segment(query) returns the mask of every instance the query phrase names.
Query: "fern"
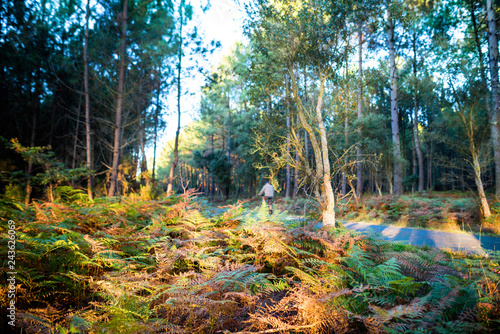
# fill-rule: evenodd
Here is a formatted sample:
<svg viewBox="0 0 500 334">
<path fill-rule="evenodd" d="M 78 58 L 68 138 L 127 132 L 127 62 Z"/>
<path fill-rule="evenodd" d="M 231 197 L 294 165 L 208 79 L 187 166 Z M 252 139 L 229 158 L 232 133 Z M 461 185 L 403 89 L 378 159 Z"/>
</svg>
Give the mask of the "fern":
<svg viewBox="0 0 500 334">
<path fill-rule="evenodd" d="M 18 281 L 19 317 L 29 332 L 131 332 L 213 333 L 223 331 L 314 333 L 334 332 L 343 333 L 440 333 L 492 331 L 497 328 L 500 310 L 499 276 L 492 271 L 499 263 L 494 254 L 488 259 L 452 252 L 443 252 L 427 248 L 403 246 L 354 233 L 341 228 L 328 231 L 311 226 L 295 227 L 286 223 L 281 213 L 266 217 L 267 207 L 255 210 L 245 209 L 240 202 L 221 214 L 209 213 L 205 203 L 189 195 L 184 197 L 171 197 L 158 201 L 96 199 L 92 206 L 80 202 L 47 204 L 36 203 L 26 208 L 9 205 L 5 210 L 24 218 L 17 231 Z M 7 241 L 6 229 L 2 225 L 1 240 Z M 0 255 L 7 257 L 6 249 L 0 249 Z"/>
</svg>

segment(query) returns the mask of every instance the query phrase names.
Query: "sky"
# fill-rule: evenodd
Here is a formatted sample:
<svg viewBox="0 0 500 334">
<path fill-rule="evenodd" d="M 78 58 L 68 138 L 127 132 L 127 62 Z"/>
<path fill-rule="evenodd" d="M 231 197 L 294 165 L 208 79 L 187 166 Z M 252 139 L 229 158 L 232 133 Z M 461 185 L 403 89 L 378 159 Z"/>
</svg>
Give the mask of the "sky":
<svg viewBox="0 0 500 334">
<path fill-rule="evenodd" d="M 204 40 L 208 42 L 212 40 L 219 41 L 222 46 L 212 54 L 208 56 L 208 66 L 216 66 L 221 58 L 229 53 L 237 41 L 243 41 L 244 39 L 242 27 L 245 15 L 244 7 L 236 2 L 239 0 L 210 0 L 210 6 L 209 10 L 203 13 L 199 8 L 207 1 L 199 0 L 192 0 L 191 3 L 197 13 L 198 18 L 195 18 L 198 29 L 204 36 Z M 198 75 L 190 79 L 183 80 L 183 84 L 188 88 L 190 94 L 183 96 L 181 102 L 181 128 L 186 127 L 196 117 L 198 110 L 200 98 L 200 88 L 205 84 L 205 79 L 202 75 Z M 167 103 L 169 114 L 163 118 L 168 122 L 158 145 L 160 151 L 168 140 L 174 139 L 177 126 L 177 112 L 176 98 L 175 93 L 169 96 Z"/>
</svg>

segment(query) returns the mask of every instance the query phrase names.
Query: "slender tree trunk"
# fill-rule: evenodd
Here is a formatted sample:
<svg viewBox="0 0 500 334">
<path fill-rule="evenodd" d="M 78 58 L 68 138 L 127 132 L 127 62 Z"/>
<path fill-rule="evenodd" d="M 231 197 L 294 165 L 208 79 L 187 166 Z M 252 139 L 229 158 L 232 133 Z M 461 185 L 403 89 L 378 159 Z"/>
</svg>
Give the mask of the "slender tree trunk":
<svg viewBox="0 0 500 334">
<path fill-rule="evenodd" d="M 40 111 L 40 107 L 41 83 L 41 66 L 42 68 L 41 60 L 39 60 L 37 69 L 35 77 L 35 85 L 33 101 L 33 111 L 32 128 L 30 144 L 31 148 L 35 147 L 35 140 L 37 129 L 37 121 L 38 115 Z M 32 190 L 32 185 L 33 159 L 30 155 L 28 162 L 27 178 L 26 193 L 25 203 L 27 206 L 30 202 Z M 45 13 L 43 13 L 42 15 L 43 21 Z"/>
<path fill-rule="evenodd" d="M 388 19 L 387 26 L 388 40 L 390 63 L 391 100 L 392 137 L 393 145 L 394 168 L 393 177 L 394 175 L 393 190 L 393 194 L 398 195 L 402 195 L 403 191 L 402 177 L 403 173 L 402 164 L 401 148 L 399 126 L 398 100 L 397 81 L 397 72 L 395 60 L 395 49 L 394 26 L 391 10 L 388 10 Z"/>
<path fill-rule="evenodd" d="M 230 100 L 229 93 L 227 93 L 227 107 L 228 113 L 226 121 L 227 137 L 227 157 L 229 162 L 231 162 L 231 115 Z"/>
<path fill-rule="evenodd" d="M 212 199 L 215 195 L 215 182 L 213 177 L 213 173 L 214 172 L 210 171 L 210 196 Z M 214 153 L 214 134 L 212 134 L 211 137 L 211 153 Z M 214 125 L 212 121 L 212 123 L 212 128 Z"/>
<path fill-rule="evenodd" d="M 432 170 L 433 166 L 432 167 L 433 155 L 433 142 L 431 139 L 428 157 L 427 172 L 427 190 L 428 192 L 432 192 L 433 190 Z"/>
<path fill-rule="evenodd" d="M 307 131 L 305 129 L 304 132 L 304 138 L 305 152 L 305 156 L 306 164 L 309 164 L 309 135 Z M 305 68 L 304 71 L 304 101 L 307 106 L 308 103 L 307 84 L 307 73 Z M 306 195 L 307 197 L 306 190 L 304 186 L 304 188 L 304 192 Z"/>
<path fill-rule="evenodd" d="M 89 75 L 88 54 L 89 32 L 90 4 L 90 0 L 88 0 L 86 7 L 85 35 L 85 39 L 83 55 L 84 59 L 84 84 L 85 106 L 85 120 L 86 142 L 86 162 L 88 170 L 87 185 L 87 193 L 90 200 L 93 200 L 93 175 L 92 171 L 93 167 L 92 156 L 91 135 L 90 118 L 90 107 L 89 84 Z"/>
<path fill-rule="evenodd" d="M 157 96 L 156 101 L 156 107 L 154 117 L 154 131 L 153 152 L 152 177 L 152 182 L 154 186 L 155 183 L 155 178 L 156 162 L 156 158 L 158 130 L 158 120 L 160 113 L 160 104 L 161 82 L 161 74 L 158 80 Z M 160 71 L 160 68 L 158 68 L 158 71 Z"/>
<path fill-rule="evenodd" d="M 424 182 L 424 166 L 422 150 L 421 150 L 419 137 L 418 106 L 418 95 L 417 72 L 417 52 L 416 41 L 417 37 L 416 35 L 416 31 L 414 31 L 413 40 L 413 54 L 414 52 L 413 67 L 414 80 L 413 89 L 413 96 L 414 108 L 413 113 L 414 123 L 413 121 L 414 129 L 414 145 L 417 157 L 418 163 L 418 177 L 419 175 L 418 184 L 418 190 L 419 194 L 423 194 Z"/>
<path fill-rule="evenodd" d="M 358 120 L 362 118 L 363 114 L 363 79 L 362 52 L 363 38 L 362 29 L 362 25 L 360 22 L 358 28 L 359 29 L 358 36 L 359 49 L 358 50 L 358 77 L 359 82 L 358 103 L 358 112 L 357 114 Z M 357 176 L 357 186 L 356 191 L 358 199 L 362 195 L 363 191 L 363 171 L 362 154 L 362 150 L 361 143 L 358 143 L 357 146 L 356 158 Z M 362 136 L 361 128 L 357 128 L 358 136 L 359 140 L 361 140 Z"/>
<path fill-rule="evenodd" d="M 412 175 L 416 175 L 417 173 L 417 162 L 415 145 L 415 141 L 413 141 L 412 152 Z M 415 190 L 415 182 L 412 182 L 412 184 L 411 193 L 414 194 Z"/>
<path fill-rule="evenodd" d="M 341 193 L 344 197 L 347 193 L 347 171 L 348 159 L 347 154 L 345 154 L 344 159 L 344 165 L 342 171 L 342 178 Z M 347 115 L 348 108 L 346 106 L 346 116 L 344 122 L 344 139 L 346 148 L 346 150 L 349 142 L 348 133 L 349 122 L 349 118 Z"/>
<path fill-rule="evenodd" d="M 118 189 L 118 171 L 120 159 L 121 144 L 122 126 L 123 105 L 125 80 L 126 60 L 126 49 L 127 27 L 127 15 L 128 0 L 124 0 L 123 7 L 123 11 L 120 15 L 121 27 L 121 42 L 119 55 L 120 59 L 118 85 L 118 92 L 115 116 L 116 114 L 114 134 L 113 159 L 110 184 L 108 195 L 110 197 L 117 195 Z"/>
<path fill-rule="evenodd" d="M 491 113 L 491 135 L 493 144 L 495 167 L 495 194 L 498 200 L 500 198 L 500 97 L 499 86 L 498 63 L 498 40 L 496 34 L 495 8 L 493 6 L 493 0 L 487 0 L 488 34 L 489 58 L 492 97 L 493 107 Z"/>
<path fill-rule="evenodd" d="M 296 198 L 298 194 L 299 180 L 299 152 L 297 147 L 295 154 L 295 162 L 296 166 L 294 170 L 294 185 L 293 196 L 294 200 Z M 299 144 L 300 142 L 300 131 L 297 131 L 297 140 Z M 297 124 L 299 124 L 300 120 L 298 114 L 297 117 Z"/>
<path fill-rule="evenodd" d="M 310 157 L 309 150 L 309 133 L 306 131 L 304 131 L 304 135 L 305 149 L 305 158 L 308 162 L 309 160 L 309 155 Z"/>
<path fill-rule="evenodd" d="M 33 163 L 31 155 L 28 160 L 27 178 L 26 193 L 25 203 L 27 206 L 30 202 L 32 190 L 32 184 L 31 184 L 33 168 Z M 37 127 L 37 115 L 38 111 L 36 107 L 33 114 L 32 129 L 30 144 L 30 148 L 35 146 L 35 138 Z M 35 98 L 38 98 L 38 94 L 35 94 Z"/>
<path fill-rule="evenodd" d="M 138 103 L 137 108 L 137 114 L 139 127 L 138 131 L 139 143 L 139 148 L 141 156 L 140 170 L 141 174 L 141 185 L 148 185 L 149 183 L 149 177 L 146 176 L 148 171 L 147 166 L 147 162 L 145 150 L 145 136 L 141 109 L 141 105 L 142 104 Z"/>
<path fill-rule="evenodd" d="M 290 108 L 288 98 L 287 99 L 287 115 L 286 117 L 287 135 L 286 149 L 287 153 L 287 161 L 290 157 Z M 291 175 L 291 168 L 289 163 L 287 163 L 286 168 L 286 177 L 285 196 L 286 198 L 290 198 Z"/>
<path fill-rule="evenodd" d="M 490 116 L 491 114 L 491 105 L 489 96 L 487 79 L 486 74 L 486 70 L 484 64 L 484 58 L 482 50 L 482 46 L 481 39 L 477 23 L 475 12 L 475 0 L 470 0 L 469 5 L 470 3 L 470 9 L 472 25 L 473 25 L 474 37 L 479 60 L 480 70 L 481 79 L 485 96 L 486 108 Z"/>
<path fill-rule="evenodd" d="M 375 173 L 375 177 L 374 175 L 375 181 L 375 186 L 379 196 L 380 196 L 384 195 L 382 193 L 382 187 L 383 186 L 379 185 L 379 178 L 378 171 L 376 168 Z"/>
<path fill-rule="evenodd" d="M 491 212 L 489 206 L 485 193 L 484 188 L 481 177 L 481 168 L 478 155 L 475 153 L 473 153 L 473 161 L 474 177 L 476 185 L 478 192 L 480 206 L 481 212 L 483 218 L 487 218 L 491 216 Z"/>
<path fill-rule="evenodd" d="M 323 172 L 322 170 L 323 181 L 320 187 L 323 203 L 322 207 L 323 223 L 324 227 L 331 226 L 335 227 L 335 202 L 332 185 L 329 157 L 327 135 L 326 128 L 323 121 L 322 109 L 324 88 L 324 80 L 322 77 L 322 82 L 320 88 L 320 93 L 316 108 L 316 116 L 320 135 L 323 164 Z"/>
<path fill-rule="evenodd" d="M 183 38 L 182 34 L 184 19 L 183 21 L 184 0 L 181 0 L 179 11 L 180 16 L 179 39 L 178 59 L 177 74 L 177 110 L 178 118 L 176 134 L 174 145 L 174 158 L 171 162 L 170 170 L 167 189 L 167 196 L 172 195 L 173 191 L 173 185 L 175 169 L 178 164 L 178 151 L 179 139 L 181 124 L 180 126 L 181 116 L 181 82 L 182 60 L 182 52 Z"/>
<path fill-rule="evenodd" d="M 78 141 L 79 127 L 80 123 L 81 103 L 81 94 L 80 97 L 77 109 L 77 115 L 75 131 L 73 147 L 72 158 L 72 169 L 76 169 L 76 160 Z M 75 180 L 71 178 L 71 185 L 75 187 Z"/>
</svg>

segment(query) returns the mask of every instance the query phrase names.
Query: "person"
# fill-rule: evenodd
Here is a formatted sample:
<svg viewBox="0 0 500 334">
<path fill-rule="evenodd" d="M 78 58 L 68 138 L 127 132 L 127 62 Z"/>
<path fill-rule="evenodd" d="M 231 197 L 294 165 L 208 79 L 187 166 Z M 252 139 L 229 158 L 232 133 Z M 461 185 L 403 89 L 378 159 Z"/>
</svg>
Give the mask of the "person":
<svg viewBox="0 0 500 334">
<path fill-rule="evenodd" d="M 263 201 L 264 201 L 268 204 L 269 208 L 269 214 L 271 214 L 272 216 L 273 210 L 273 204 L 272 204 L 274 193 L 274 189 L 272 185 L 270 184 L 268 180 L 266 180 L 264 185 L 258 195 L 263 197 Z"/>
</svg>

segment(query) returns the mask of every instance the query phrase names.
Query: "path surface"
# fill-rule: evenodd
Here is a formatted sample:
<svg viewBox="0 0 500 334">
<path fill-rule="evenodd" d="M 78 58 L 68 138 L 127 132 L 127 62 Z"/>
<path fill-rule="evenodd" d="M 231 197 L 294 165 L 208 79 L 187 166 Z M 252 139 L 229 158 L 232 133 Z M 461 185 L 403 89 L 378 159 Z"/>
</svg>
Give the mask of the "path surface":
<svg viewBox="0 0 500 334">
<path fill-rule="evenodd" d="M 426 245 L 432 247 L 443 248 L 471 253 L 482 254 L 486 254 L 485 250 L 500 251 L 500 237 L 483 236 L 471 234 L 446 232 L 393 226 L 368 224 L 361 222 L 342 222 L 346 228 L 359 232 L 369 234 L 378 234 L 382 239 L 400 242 L 418 246 Z M 301 217 L 289 217 L 293 220 L 301 220 Z M 220 207 L 217 214 L 219 214 L 223 211 Z M 321 221 L 316 227 L 322 227 Z"/>
<path fill-rule="evenodd" d="M 364 233 L 378 233 L 383 239 L 391 241 L 397 241 L 414 245 L 421 246 L 425 245 L 435 247 L 481 254 L 485 254 L 485 250 L 500 250 L 500 237 L 493 237 L 459 233 L 455 233 L 427 230 L 408 228 L 404 228 L 395 226 L 375 225 L 359 222 L 345 222 L 343 224 L 346 228 Z"/>
</svg>

